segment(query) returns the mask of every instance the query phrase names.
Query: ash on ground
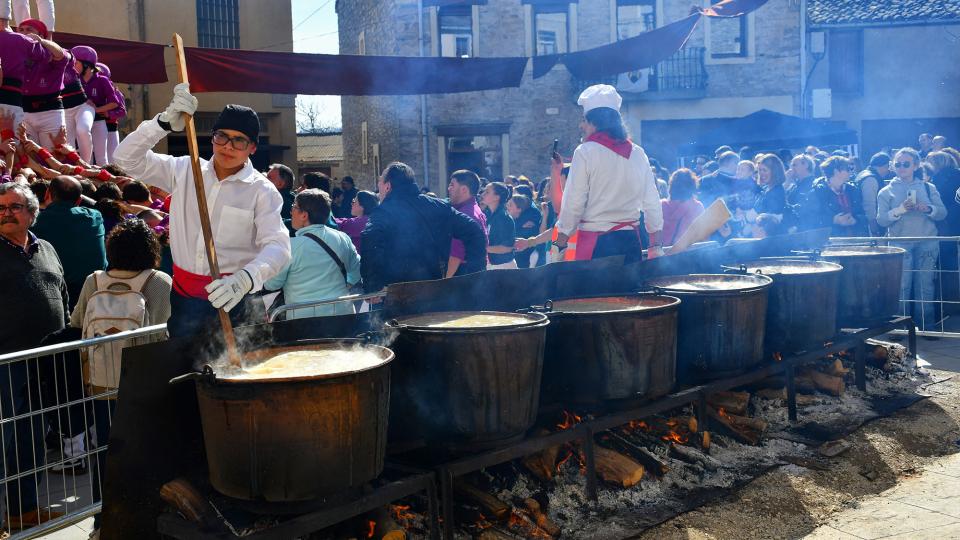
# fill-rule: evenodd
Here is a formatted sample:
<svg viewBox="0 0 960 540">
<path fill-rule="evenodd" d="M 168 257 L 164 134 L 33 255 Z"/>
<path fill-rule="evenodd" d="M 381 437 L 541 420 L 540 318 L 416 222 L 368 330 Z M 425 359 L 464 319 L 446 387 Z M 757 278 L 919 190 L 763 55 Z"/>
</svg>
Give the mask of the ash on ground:
<svg viewBox="0 0 960 540">
<path fill-rule="evenodd" d="M 799 422 L 793 425 L 788 421 L 786 403 L 781 399 L 765 399 L 753 394 L 750 403 L 750 415 L 767 421 L 770 425 L 758 446 L 741 444 L 728 435 L 715 431 L 709 455 L 719 466 L 711 468 L 661 455 L 671 469 L 660 478 L 647 472 L 640 484 L 628 489 L 600 484 L 597 502 L 589 501 L 585 494 L 585 477 L 576 459 L 570 459 L 552 481 L 544 482 L 529 474 L 520 466 L 513 466 L 512 482 L 491 493 L 506 503 L 532 497 L 547 501 L 546 509 L 550 518 L 562 528 L 562 538 L 620 539 L 632 536 L 668 519 L 728 495 L 773 467 L 817 467 L 819 462 L 818 447 L 824 441 L 843 437 L 870 420 L 885 416 L 920 399 L 921 386 L 931 381 L 930 375 L 907 355 L 905 348 L 897 344 L 882 343 L 887 349 L 887 361 L 878 367 L 867 365 L 867 392 L 856 390 L 850 357 L 843 360 L 851 370 L 846 377 L 846 388 L 841 398 L 818 394 L 799 409 Z M 817 426 L 816 433 L 830 436 L 818 438 L 790 435 L 806 426 Z M 462 526 L 455 537 L 464 539 L 473 538 L 476 533 Z M 503 484 L 502 477 L 494 480 L 493 484 Z"/>
</svg>

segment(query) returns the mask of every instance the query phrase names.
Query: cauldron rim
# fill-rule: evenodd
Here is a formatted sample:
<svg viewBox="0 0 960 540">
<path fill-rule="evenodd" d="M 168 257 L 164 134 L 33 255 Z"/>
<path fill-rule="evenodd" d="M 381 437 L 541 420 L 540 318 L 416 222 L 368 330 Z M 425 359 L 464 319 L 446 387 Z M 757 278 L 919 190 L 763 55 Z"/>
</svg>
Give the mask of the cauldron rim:
<svg viewBox="0 0 960 540">
<path fill-rule="evenodd" d="M 906 249 L 896 246 L 878 246 L 856 245 L 835 245 L 826 247 L 821 252 L 821 257 L 826 258 L 860 257 L 879 256 L 891 256 L 900 255 L 906 253 Z M 845 251 L 849 253 L 835 254 L 830 253 L 831 250 L 838 251 Z M 894 238 L 889 239 L 894 241 Z"/>
<path fill-rule="evenodd" d="M 551 307 L 545 313 L 548 317 L 561 316 L 590 316 L 613 315 L 652 315 L 664 311 L 677 308 L 682 302 L 680 298 L 665 294 L 655 294 L 634 293 L 630 294 L 610 294 L 564 297 L 555 299 L 548 302 Z M 585 301 L 610 299 L 613 298 L 639 298 L 664 299 L 668 301 L 660 305 L 635 308 L 581 311 L 564 310 L 555 306 L 559 303 L 581 300 Z"/>
<path fill-rule="evenodd" d="M 725 296 L 738 295 L 760 291 L 770 287 L 773 282 L 772 278 L 764 275 L 751 274 L 747 275 L 739 274 L 684 274 L 680 275 L 665 276 L 651 279 L 645 282 L 645 286 L 656 288 L 669 295 L 681 297 L 694 295 L 699 296 Z M 664 283 L 674 283 L 691 278 L 707 278 L 721 281 L 726 280 L 730 281 L 739 280 L 754 283 L 737 288 L 723 289 L 679 289 Z"/>
<path fill-rule="evenodd" d="M 385 325 L 388 329 L 426 334 L 441 334 L 445 335 L 510 332 L 534 329 L 549 324 L 549 318 L 540 313 L 520 313 L 501 311 L 437 311 L 399 317 L 386 322 Z M 526 318 L 524 323 L 494 326 L 456 327 L 435 327 L 405 324 L 404 321 L 423 318 L 440 314 L 458 316 L 481 315 L 494 315 Z"/>
<path fill-rule="evenodd" d="M 389 348 L 373 344 L 369 344 L 357 339 L 310 339 L 278 344 L 249 351 L 244 351 L 243 355 L 249 358 L 252 355 L 265 359 L 268 354 L 273 355 L 296 350 L 323 350 L 345 345 L 354 346 L 374 351 L 381 357 L 381 361 L 375 364 L 358 369 L 323 374 L 288 377 L 276 377 L 253 379 L 239 379 L 219 376 L 214 373 L 213 377 L 201 379 L 205 384 L 253 385 L 298 383 L 341 379 L 384 367 L 391 363 L 395 358 L 394 352 Z"/>
<path fill-rule="evenodd" d="M 799 276 L 810 275 L 819 275 L 840 272 L 845 268 L 841 265 L 832 261 L 818 260 L 813 261 L 797 259 L 788 257 L 769 257 L 771 258 L 756 259 L 742 264 L 746 269 L 749 275 L 755 274 L 768 276 L 781 275 Z M 763 270 L 767 267 L 786 266 L 791 266 L 807 268 L 808 271 L 787 273 Z M 762 272 L 757 272 L 758 268 Z"/>
</svg>

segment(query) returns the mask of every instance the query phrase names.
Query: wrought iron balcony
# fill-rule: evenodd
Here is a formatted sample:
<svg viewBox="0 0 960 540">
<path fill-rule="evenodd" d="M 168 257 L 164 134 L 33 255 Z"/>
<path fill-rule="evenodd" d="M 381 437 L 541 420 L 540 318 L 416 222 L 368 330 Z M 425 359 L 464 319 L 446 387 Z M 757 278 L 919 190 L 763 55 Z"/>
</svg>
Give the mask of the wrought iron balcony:
<svg viewBox="0 0 960 540">
<path fill-rule="evenodd" d="M 708 81 L 708 77 L 705 65 L 705 47 L 685 47 L 669 58 L 650 68 L 603 79 L 587 81 L 581 80 L 575 81 L 576 98 L 583 89 L 594 84 L 609 84 L 615 86 L 626 100 L 644 100 L 685 99 L 705 97 Z"/>
</svg>

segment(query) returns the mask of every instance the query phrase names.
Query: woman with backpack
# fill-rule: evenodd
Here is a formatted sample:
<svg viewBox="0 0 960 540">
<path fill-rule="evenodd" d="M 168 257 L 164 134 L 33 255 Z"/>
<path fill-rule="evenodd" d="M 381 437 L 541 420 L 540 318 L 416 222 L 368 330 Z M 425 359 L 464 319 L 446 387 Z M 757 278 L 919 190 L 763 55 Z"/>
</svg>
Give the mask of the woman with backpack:
<svg viewBox="0 0 960 540">
<path fill-rule="evenodd" d="M 170 315 L 170 297 L 172 277 L 155 269 L 160 261 L 160 245 L 152 230 L 142 219 L 130 219 L 117 224 L 107 236 L 106 243 L 108 270 L 95 272 L 87 277 L 70 321 L 71 326 L 81 328 L 85 339 L 110 333 L 166 323 Z M 124 344 L 131 345 L 141 343 L 115 342 L 116 346 L 91 347 L 86 351 L 84 381 L 87 396 L 93 396 L 93 425 L 96 431 L 96 447 L 105 446 L 109 440 L 111 420 L 116 406 L 115 396 L 104 396 L 108 392 L 118 388 L 120 371 L 120 352 Z M 94 502 L 99 501 L 106 456 L 106 451 L 97 452 L 95 475 L 91 480 Z M 100 514 L 94 520 L 95 529 L 99 530 Z"/>
<path fill-rule="evenodd" d="M 887 237 L 934 237 L 938 235 L 937 222 L 947 217 L 947 211 L 935 185 L 924 181 L 919 170 L 921 165 L 919 152 L 908 147 L 899 150 L 894 156 L 894 165 L 897 176 L 877 194 L 878 206 L 877 220 L 879 225 L 887 228 Z M 904 314 L 912 315 L 915 322 L 921 330 L 935 327 L 935 277 L 938 260 L 938 242 L 934 240 L 916 242 L 890 243 L 906 250 L 903 262 L 900 297 Z"/>
</svg>

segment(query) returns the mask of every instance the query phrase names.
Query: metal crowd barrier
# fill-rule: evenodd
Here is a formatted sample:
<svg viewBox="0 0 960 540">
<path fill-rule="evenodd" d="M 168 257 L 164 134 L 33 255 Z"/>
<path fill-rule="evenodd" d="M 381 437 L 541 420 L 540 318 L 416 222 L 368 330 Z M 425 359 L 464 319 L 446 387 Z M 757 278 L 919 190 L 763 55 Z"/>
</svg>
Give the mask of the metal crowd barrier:
<svg viewBox="0 0 960 540">
<path fill-rule="evenodd" d="M 350 303 L 361 302 L 373 299 L 381 299 L 386 296 L 386 292 L 380 290 L 380 292 L 365 294 L 354 294 L 321 301 L 312 301 L 289 304 L 285 304 L 271 310 L 268 315 L 268 322 L 276 322 L 280 316 L 288 313 L 295 316 L 304 314 L 309 310 L 309 316 L 316 316 L 313 308 L 338 304 L 350 302 Z"/>
<path fill-rule="evenodd" d="M 960 236 L 927 236 L 923 237 L 830 237 L 830 245 L 878 245 L 903 247 L 914 253 L 912 265 L 904 267 L 904 275 L 909 277 L 911 285 L 907 295 L 901 288 L 901 315 L 912 316 L 918 327 L 917 335 L 931 337 L 941 337 L 960 338 L 960 248 Z M 917 259 L 930 256 L 925 254 L 917 256 L 918 248 L 929 248 L 928 253 L 934 253 L 931 244 L 935 242 L 936 259 L 931 268 L 919 268 Z M 925 281 L 929 283 L 932 278 L 932 287 L 927 290 L 921 284 Z"/>
<path fill-rule="evenodd" d="M 166 325 L 157 325 L 103 337 L 69 342 L 0 355 L 0 448 L 4 452 L 0 464 L 0 491 L 3 495 L 1 538 L 6 532 L 13 539 L 35 538 L 72 525 L 100 512 L 101 475 L 98 464 L 106 457 L 107 441 L 97 441 L 96 426 L 97 416 L 109 426 L 117 390 L 108 388 L 93 389 L 84 384 L 84 366 L 80 352 L 111 345 L 123 340 L 131 340 L 125 345 L 136 345 L 166 339 Z M 37 512 L 30 516 L 31 508 L 38 508 Z"/>
</svg>

